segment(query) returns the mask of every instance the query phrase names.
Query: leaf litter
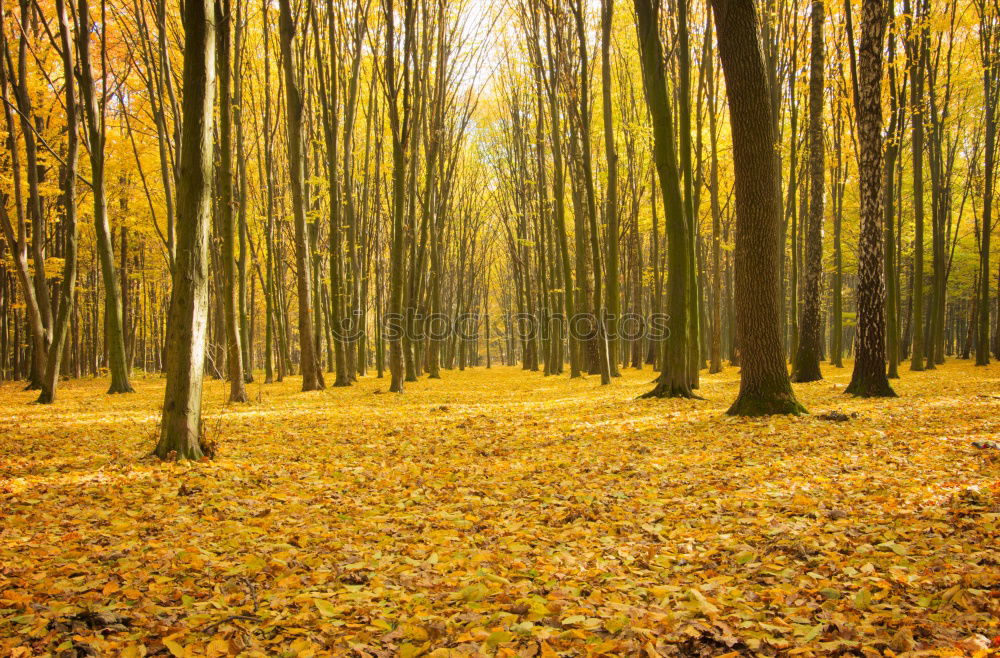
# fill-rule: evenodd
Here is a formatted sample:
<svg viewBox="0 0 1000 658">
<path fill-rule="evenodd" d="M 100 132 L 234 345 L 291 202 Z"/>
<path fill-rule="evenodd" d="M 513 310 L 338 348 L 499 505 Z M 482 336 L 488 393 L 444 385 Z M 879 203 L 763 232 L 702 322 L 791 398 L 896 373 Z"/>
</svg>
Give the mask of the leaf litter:
<svg viewBox="0 0 1000 658">
<path fill-rule="evenodd" d="M 252 404 L 226 406 L 223 382 L 206 382 L 205 427 L 219 457 L 200 463 L 161 463 L 148 457 L 158 429 L 162 379 L 140 378 L 135 396 L 105 396 L 101 381 L 66 382 L 56 407 L 31 406 L 32 393 L 0 384 L 0 655 L 258 656 L 901 655 L 986 655 L 1000 645 L 1000 456 L 973 444 L 995 440 L 1000 426 L 999 365 L 980 370 L 958 361 L 940 368 L 895 382 L 900 399 L 867 401 L 842 396 L 850 371 L 826 368 L 826 381 L 795 387 L 813 416 L 743 420 L 722 415 L 738 386 L 737 369 L 702 378 L 705 401 L 638 400 L 652 374 L 629 370 L 610 387 L 507 368 L 445 373 L 444 380 L 410 383 L 404 396 L 376 395 L 386 384 L 368 377 L 352 388 L 302 394 L 294 377 L 281 384 L 251 384 Z"/>
</svg>

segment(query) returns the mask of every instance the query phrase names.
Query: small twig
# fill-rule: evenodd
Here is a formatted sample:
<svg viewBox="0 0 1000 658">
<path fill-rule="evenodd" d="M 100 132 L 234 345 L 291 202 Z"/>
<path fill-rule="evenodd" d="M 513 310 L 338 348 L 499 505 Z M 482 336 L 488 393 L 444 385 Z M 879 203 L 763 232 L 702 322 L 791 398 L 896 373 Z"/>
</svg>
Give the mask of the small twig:
<svg viewBox="0 0 1000 658">
<path fill-rule="evenodd" d="M 257 598 L 256 590 L 256 586 L 254 582 L 245 577 L 241 577 L 241 580 L 247 588 L 252 600 L 253 607 L 253 611 L 256 615 L 259 606 Z"/>
<path fill-rule="evenodd" d="M 235 615 L 232 615 L 194 630 L 200 632 L 204 632 L 215 628 L 225 623 L 238 620 L 245 621 L 261 621 L 260 618 L 254 615 L 239 614 Z"/>
</svg>

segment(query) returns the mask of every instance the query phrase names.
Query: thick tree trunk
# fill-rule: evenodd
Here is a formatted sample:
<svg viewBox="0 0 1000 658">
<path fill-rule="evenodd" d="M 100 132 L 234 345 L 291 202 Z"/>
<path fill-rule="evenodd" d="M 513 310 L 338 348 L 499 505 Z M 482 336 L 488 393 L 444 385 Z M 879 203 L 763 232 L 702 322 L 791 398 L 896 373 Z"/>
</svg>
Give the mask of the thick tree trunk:
<svg viewBox="0 0 1000 658">
<path fill-rule="evenodd" d="M 767 79 L 760 45 L 758 19 L 753 0 L 713 0 L 719 51 L 727 86 L 733 142 L 736 207 L 735 284 L 736 329 L 742 367 L 739 396 L 727 413 L 734 415 L 798 414 L 804 411 L 792 392 L 785 364 L 781 331 L 781 307 L 779 274 L 780 246 L 780 218 L 777 189 L 769 177 L 778 174 Z"/>
</svg>

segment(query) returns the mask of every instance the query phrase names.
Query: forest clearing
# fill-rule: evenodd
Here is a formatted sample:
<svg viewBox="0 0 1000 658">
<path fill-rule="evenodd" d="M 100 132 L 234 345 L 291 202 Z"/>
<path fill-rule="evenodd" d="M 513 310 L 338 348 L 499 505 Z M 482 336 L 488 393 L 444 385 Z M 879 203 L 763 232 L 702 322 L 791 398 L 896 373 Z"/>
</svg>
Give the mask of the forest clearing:
<svg viewBox="0 0 1000 658">
<path fill-rule="evenodd" d="M 1000 422 L 1000 364 L 984 370 L 955 362 L 896 382 L 900 398 L 867 400 L 843 396 L 850 369 L 826 369 L 827 381 L 795 386 L 812 415 L 747 420 L 723 416 L 737 386 L 736 368 L 702 379 L 703 400 L 638 400 L 654 373 L 626 370 L 614 386 L 534 375 L 511 367 L 469 370 L 413 384 L 404 400 L 384 393 L 385 382 L 366 377 L 349 389 L 300 394 L 296 377 L 270 386 L 252 385 L 250 405 L 227 405 L 225 382 L 206 382 L 205 419 L 218 454 L 207 462 L 161 462 L 150 456 L 158 425 L 162 379 L 142 378 L 136 396 L 105 396 L 103 379 L 66 382 L 58 409 L 29 404 L 31 393 L 0 384 L 0 652 L 5 655 L 92 655 L 71 648 L 88 645 L 101 655 L 493 655 L 701 655 L 773 653 L 881 655 L 937 650 L 933 655 L 971 655 L 1000 633 L 1000 452 L 972 445 L 996 436 Z M 821 418 L 833 410 L 849 417 L 842 423 Z"/>
</svg>

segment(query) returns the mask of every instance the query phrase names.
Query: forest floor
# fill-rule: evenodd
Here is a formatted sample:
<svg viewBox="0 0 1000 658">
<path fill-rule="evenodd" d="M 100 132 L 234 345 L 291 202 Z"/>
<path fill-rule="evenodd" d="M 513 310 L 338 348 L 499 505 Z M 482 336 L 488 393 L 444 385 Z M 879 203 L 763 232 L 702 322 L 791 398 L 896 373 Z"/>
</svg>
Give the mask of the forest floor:
<svg viewBox="0 0 1000 658">
<path fill-rule="evenodd" d="M 223 382 L 206 383 L 205 427 L 219 454 L 211 463 L 161 463 L 149 457 L 157 432 L 164 380 L 139 376 L 134 396 L 105 396 L 106 380 L 64 382 L 54 407 L 32 406 L 34 394 L 9 383 L 0 385 L 0 655 L 360 655 L 831 655 L 983 655 L 1000 634 L 1000 450 L 973 446 L 1000 434 L 1000 364 L 981 369 L 953 360 L 936 371 L 905 375 L 894 383 L 900 399 L 865 401 L 842 395 L 851 370 L 823 366 L 828 380 L 794 387 L 812 416 L 741 421 L 723 416 L 739 385 L 736 368 L 703 379 L 704 401 L 638 401 L 653 373 L 629 371 L 611 386 L 505 368 L 445 372 L 443 380 L 411 383 L 402 397 L 386 393 L 388 381 L 366 378 L 353 388 L 301 394 L 297 377 L 274 385 L 251 384 L 251 404 L 226 406 Z M 832 410 L 849 415 L 843 423 L 819 418 Z"/>
</svg>

